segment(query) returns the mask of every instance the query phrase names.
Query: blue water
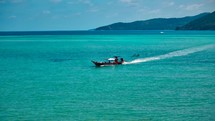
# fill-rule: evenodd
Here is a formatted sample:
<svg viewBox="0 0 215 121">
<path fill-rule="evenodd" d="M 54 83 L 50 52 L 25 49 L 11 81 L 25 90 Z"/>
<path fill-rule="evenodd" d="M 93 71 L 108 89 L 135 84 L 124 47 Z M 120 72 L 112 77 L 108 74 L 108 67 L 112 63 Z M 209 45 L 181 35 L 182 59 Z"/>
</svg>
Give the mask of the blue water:
<svg viewBox="0 0 215 121">
<path fill-rule="evenodd" d="M 132 121 L 155 121 L 160 120 L 179 121 L 183 120 L 192 121 L 211 121 L 215 119 L 215 31 L 166 31 L 162 34 L 157 31 L 133 31 L 129 33 L 118 32 L 104 33 L 84 33 L 68 35 L 26 35 L 0 36 L 0 121 L 25 120 L 64 120 L 85 121 L 110 120 L 123 121 L 127 120 Z M 117 66 L 101 67 L 99 68 L 94 66 L 91 60 L 101 61 L 114 55 L 122 56 L 127 63 Z M 131 57 L 135 54 L 139 54 L 139 57 Z"/>
</svg>

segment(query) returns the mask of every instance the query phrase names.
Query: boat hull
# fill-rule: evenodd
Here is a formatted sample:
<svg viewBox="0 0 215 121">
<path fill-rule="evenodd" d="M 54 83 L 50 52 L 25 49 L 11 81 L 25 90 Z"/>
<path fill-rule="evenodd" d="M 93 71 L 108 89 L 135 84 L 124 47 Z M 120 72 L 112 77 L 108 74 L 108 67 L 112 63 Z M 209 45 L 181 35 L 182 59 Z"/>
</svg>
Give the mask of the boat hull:
<svg viewBox="0 0 215 121">
<path fill-rule="evenodd" d="M 100 62 L 92 61 L 95 65 L 99 67 L 102 66 L 108 66 L 117 65 L 121 65 L 122 63 L 121 62 L 117 63 L 112 63 L 104 62 Z"/>
</svg>

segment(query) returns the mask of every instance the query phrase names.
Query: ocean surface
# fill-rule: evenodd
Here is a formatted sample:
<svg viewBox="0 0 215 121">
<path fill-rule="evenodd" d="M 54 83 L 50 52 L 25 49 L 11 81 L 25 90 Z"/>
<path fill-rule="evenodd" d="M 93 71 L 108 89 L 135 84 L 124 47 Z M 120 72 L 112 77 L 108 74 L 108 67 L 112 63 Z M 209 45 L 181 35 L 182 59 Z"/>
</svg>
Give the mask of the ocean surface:
<svg viewBox="0 0 215 121">
<path fill-rule="evenodd" d="M 6 121 L 25 120 L 58 121 L 141 121 L 215 121 L 215 31 L 133 31 L 127 32 L 119 31 L 104 32 L 74 32 L 63 34 L 50 33 L 42 34 L 15 34 L 1 33 L 0 40 L 0 121 Z M 126 62 L 122 65 L 102 67 L 95 67 L 90 60 L 101 61 L 114 56 L 119 56 L 124 58 Z"/>
</svg>

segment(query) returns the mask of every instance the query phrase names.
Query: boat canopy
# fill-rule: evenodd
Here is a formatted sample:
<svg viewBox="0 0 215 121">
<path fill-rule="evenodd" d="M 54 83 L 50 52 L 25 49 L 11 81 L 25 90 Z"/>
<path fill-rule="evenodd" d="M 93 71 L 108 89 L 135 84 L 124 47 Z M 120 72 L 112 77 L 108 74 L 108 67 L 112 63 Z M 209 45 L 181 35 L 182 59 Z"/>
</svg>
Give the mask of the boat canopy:
<svg viewBox="0 0 215 121">
<path fill-rule="evenodd" d="M 114 58 L 108 58 L 109 61 L 114 61 L 116 59 Z"/>
</svg>

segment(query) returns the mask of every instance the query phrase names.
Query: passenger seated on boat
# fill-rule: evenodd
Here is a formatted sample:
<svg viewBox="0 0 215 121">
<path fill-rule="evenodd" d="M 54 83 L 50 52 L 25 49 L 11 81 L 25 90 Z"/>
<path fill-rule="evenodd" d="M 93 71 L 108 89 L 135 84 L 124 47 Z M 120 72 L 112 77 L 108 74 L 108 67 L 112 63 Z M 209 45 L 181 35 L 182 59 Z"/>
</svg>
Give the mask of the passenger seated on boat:
<svg viewBox="0 0 215 121">
<path fill-rule="evenodd" d="M 119 59 L 121 60 L 121 64 L 122 62 L 123 64 L 124 60 L 123 58 Z"/>
<path fill-rule="evenodd" d="M 115 62 L 117 65 L 118 63 L 118 57 L 115 57 L 114 63 Z"/>
</svg>

